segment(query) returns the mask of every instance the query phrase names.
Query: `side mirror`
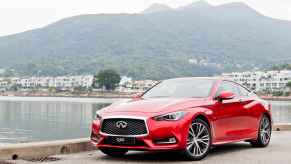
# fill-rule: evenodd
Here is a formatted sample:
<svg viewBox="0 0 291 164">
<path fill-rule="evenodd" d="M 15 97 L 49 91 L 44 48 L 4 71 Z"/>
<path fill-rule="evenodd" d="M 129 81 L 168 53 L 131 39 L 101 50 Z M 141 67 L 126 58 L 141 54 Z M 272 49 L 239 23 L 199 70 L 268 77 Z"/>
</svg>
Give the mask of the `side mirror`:
<svg viewBox="0 0 291 164">
<path fill-rule="evenodd" d="M 220 92 L 218 96 L 216 98 L 218 101 L 229 100 L 234 98 L 235 96 L 235 94 L 229 91 L 224 91 Z"/>
</svg>

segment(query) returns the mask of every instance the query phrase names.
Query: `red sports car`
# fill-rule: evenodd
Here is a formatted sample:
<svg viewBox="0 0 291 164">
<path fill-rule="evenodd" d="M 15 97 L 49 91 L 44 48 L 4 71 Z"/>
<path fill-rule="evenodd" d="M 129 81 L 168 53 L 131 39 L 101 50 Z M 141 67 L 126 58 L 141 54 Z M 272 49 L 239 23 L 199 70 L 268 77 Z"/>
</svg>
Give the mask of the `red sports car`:
<svg viewBox="0 0 291 164">
<path fill-rule="evenodd" d="M 186 159 L 195 160 L 201 160 L 206 156 L 212 146 L 233 142 L 246 141 L 257 147 L 265 147 L 269 144 L 271 136 L 272 125 L 272 121 L 269 104 L 259 98 L 253 93 L 239 84 L 231 81 L 218 78 L 179 78 L 162 81 L 141 95 L 125 102 L 113 104 L 101 110 L 96 113 L 96 118 L 93 122 L 92 127 L 91 141 L 96 146 L 104 153 L 111 156 L 123 156 L 130 150 L 161 151 L 170 151 L 174 150 L 182 153 Z"/>
</svg>

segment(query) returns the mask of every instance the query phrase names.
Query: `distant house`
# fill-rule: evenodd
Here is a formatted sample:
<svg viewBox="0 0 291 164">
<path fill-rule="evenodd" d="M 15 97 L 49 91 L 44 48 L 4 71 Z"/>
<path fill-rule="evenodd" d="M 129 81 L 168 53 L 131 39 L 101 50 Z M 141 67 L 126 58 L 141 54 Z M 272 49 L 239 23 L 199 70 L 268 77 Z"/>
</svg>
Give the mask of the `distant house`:
<svg viewBox="0 0 291 164">
<path fill-rule="evenodd" d="M 82 75 L 78 76 L 68 76 L 48 77 L 35 77 L 23 78 L 17 79 L 16 84 L 23 88 L 46 88 L 51 87 L 63 89 L 69 88 L 80 87 L 84 87 L 88 88 L 92 86 L 93 82 L 93 75 L 87 75 L 83 76 Z"/>
<path fill-rule="evenodd" d="M 129 80 L 131 81 L 127 81 L 123 83 L 121 84 L 123 85 L 121 85 L 116 89 L 120 92 L 143 92 L 150 88 L 158 82 L 159 81 L 149 80 L 135 80 L 137 81 Z"/>
<path fill-rule="evenodd" d="M 286 89 L 286 84 L 291 81 L 291 71 L 287 70 L 284 70 L 280 71 L 270 71 L 262 72 L 264 71 L 246 72 L 240 72 L 226 73 L 222 74 L 222 76 L 230 78 L 252 90 L 257 91 L 282 91 Z"/>
</svg>

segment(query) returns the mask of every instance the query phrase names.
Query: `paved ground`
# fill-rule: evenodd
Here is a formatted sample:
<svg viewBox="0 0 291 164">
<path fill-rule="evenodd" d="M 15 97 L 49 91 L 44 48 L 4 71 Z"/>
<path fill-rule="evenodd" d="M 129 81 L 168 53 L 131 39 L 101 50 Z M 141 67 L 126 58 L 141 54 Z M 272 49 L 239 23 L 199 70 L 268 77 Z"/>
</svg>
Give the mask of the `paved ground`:
<svg viewBox="0 0 291 164">
<path fill-rule="evenodd" d="M 291 132 L 284 131 L 286 132 L 274 132 L 272 138 L 270 145 L 266 148 L 253 148 L 247 143 L 237 143 L 221 146 L 214 148 L 206 159 L 195 163 L 204 164 L 270 164 L 291 164 Z M 41 162 L 44 164 L 108 164 L 112 163 L 116 164 L 131 163 L 192 163 L 194 162 L 188 161 L 184 161 L 181 157 L 174 154 L 168 153 L 160 153 L 138 152 L 132 152 L 122 158 L 112 158 L 104 155 L 98 151 L 92 152 L 86 152 L 75 154 L 54 156 L 60 158 L 60 161 L 50 162 Z M 17 164 L 20 163 L 32 164 L 32 162 L 28 162 L 19 160 L 12 162 Z"/>
</svg>

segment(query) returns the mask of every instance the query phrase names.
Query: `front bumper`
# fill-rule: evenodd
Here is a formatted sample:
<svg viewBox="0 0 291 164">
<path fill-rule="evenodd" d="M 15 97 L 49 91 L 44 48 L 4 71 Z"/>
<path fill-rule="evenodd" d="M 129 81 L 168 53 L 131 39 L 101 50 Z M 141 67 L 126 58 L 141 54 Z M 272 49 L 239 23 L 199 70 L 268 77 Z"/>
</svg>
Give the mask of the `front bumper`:
<svg viewBox="0 0 291 164">
<path fill-rule="evenodd" d="M 192 119 L 190 116 L 185 115 L 184 118 L 178 121 L 156 121 L 150 118 L 146 119 L 146 122 L 148 130 L 148 134 L 144 136 L 139 136 L 134 138 L 138 144 L 132 145 L 118 145 L 106 144 L 106 139 L 111 135 L 105 135 L 100 132 L 100 126 L 101 122 L 97 120 L 93 121 L 92 125 L 91 142 L 93 145 L 99 148 L 123 148 L 131 150 L 144 150 L 148 151 L 171 150 L 175 150 L 184 149 L 186 146 L 186 141 L 188 134 L 188 129 Z M 175 138 L 175 142 L 169 143 L 161 143 L 156 142 L 166 139 L 170 138 Z M 130 136 L 125 136 L 128 137 Z"/>
</svg>

